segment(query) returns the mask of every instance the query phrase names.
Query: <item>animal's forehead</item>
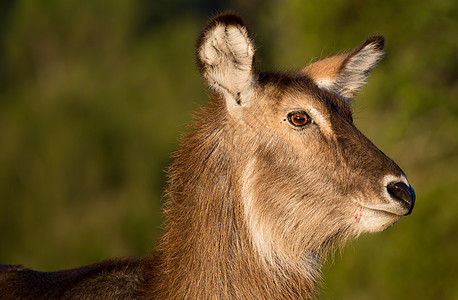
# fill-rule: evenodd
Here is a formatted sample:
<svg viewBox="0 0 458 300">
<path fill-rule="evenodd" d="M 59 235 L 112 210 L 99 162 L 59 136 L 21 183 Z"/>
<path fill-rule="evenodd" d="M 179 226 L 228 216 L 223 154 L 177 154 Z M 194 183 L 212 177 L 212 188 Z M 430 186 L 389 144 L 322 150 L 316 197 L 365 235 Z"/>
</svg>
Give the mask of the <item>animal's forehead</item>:
<svg viewBox="0 0 458 300">
<path fill-rule="evenodd" d="M 259 77 L 259 83 L 267 89 L 273 96 L 271 101 L 275 101 L 274 105 L 278 107 L 285 105 L 309 105 L 316 106 L 315 109 L 324 109 L 329 113 L 337 113 L 349 121 L 352 121 L 352 115 L 351 108 L 347 100 L 341 98 L 333 93 L 320 89 L 311 78 L 304 75 L 271 73 L 262 73 Z"/>
</svg>

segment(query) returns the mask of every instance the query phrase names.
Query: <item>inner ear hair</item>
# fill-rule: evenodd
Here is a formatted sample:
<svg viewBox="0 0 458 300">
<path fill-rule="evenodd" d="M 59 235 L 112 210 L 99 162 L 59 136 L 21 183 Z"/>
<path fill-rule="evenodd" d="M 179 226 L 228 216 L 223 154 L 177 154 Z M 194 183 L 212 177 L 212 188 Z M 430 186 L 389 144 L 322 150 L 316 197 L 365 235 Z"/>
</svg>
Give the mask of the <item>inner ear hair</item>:
<svg viewBox="0 0 458 300">
<path fill-rule="evenodd" d="M 335 86 L 334 88 L 336 92 L 345 98 L 354 98 L 364 85 L 371 71 L 383 56 L 384 38 L 383 36 L 374 36 L 367 39 L 361 46 L 350 52 L 348 56 L 345 60 L 340 72 L 336 79 Z"/>
<path fill-rule="evenodd" d="M 216 16 L 208 22 L 197 43 L 196 58 L 199 71 L 210 87 L 221 93 L 230 101 L 234 102 L 239 105 L 245 105 L 251 96 L 253 91 L 254 83 L 254 45 L 250 38 L 244 21 L 237 15 L 230 13 Z"/>
<path fill-rule="evenodd" d="M 370 72 L 375 66 L 379 60 L 383 57 L 384 36 L 372 36 L 365 41 L 362 45 L 349 52 L 324 59 L 311 64 L 301 71 L 311 77 L 319 87 L 334 93 L 346 99 L 350 99 L 354 98 L 364 85 Z"/>
</svg>

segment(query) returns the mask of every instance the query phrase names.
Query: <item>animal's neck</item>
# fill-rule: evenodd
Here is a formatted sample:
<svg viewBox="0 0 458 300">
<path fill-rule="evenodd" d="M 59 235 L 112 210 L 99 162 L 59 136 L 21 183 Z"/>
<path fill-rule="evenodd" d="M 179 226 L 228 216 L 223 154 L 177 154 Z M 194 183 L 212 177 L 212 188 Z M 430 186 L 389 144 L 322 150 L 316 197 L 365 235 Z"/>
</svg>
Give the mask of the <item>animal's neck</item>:
<svg viewBox="0 0 458 300">
<path fill-rule="evenodd" d="M 170 179 L 168 193 L 168 201 L 165 212 L 166 220 L 165 232 L 153 260 L 155 274 L 151 274 L 152 294 L 159 299 L 178 298 L 200 299 L 205 298 L 225 299 L 229 298 L 240 299 L 291 299 L 312 297 L 314 280 L 307 277 L 304 271 L 308 266 L 301 268 L 293 268 L 280 261 L 273 263 L 262 258 L 254 248 L 244 216 L 243 203 L 240 198 L 240 172 L 233 166 L 240 164 L 239 157 L 230 154 L 224 140 L 224 129 L 220 128 L 212 131 L 199 130 L 187 135 L 183 142 L 184 147 L 178 151 L 176 159 L 170 170 Z"/>
</svg>

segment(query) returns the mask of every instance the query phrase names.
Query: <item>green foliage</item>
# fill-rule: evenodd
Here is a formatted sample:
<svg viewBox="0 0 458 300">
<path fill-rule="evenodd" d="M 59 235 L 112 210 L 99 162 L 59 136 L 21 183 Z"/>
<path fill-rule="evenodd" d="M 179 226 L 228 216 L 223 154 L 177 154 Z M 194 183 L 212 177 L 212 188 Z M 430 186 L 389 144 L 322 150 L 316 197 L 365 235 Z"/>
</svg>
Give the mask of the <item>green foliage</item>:
<svg viewBox="0 0 458 300">
<path fill-rule="evenodd" d="M 325 285 L 321 299 L 458 299 L 456 250 L 458 246 L 458 170 L 458 64 L 457 60 L 458 28 L 457 4 L 451 0 L 427 1 L 359 1 L 353 0 L 319 1 L 217 1 L 191 2 L 175 0 L 165 3 L 144 1 L 56 1 L 19 0 L 2 2 L 0 8 L 0 262 L 26 265 L 43 270 L 69 268 L 116 256 L 146 255 L 160 232 L 162 191 L 166 180 L 164 173 L 180 132 L 185 130 L 192 111 L 206 101 L 205 88 L 195 70 L 193 53 L 195 40 L 207 17 L 217 9 L 234 9 L 242 12 L 255 36 L 260 69 L 297 69 L 314 59 L 355 47 L 371 34 L 385 34 L 387 41 L 385 58 L 369 79 L 369 84 L 354 103 L 357 126 L 404 169 L 417 193 L 417 204 L 414 213 L 384 233 L 364 236 L 355 241 L 325 267 Z"/>
</svg>

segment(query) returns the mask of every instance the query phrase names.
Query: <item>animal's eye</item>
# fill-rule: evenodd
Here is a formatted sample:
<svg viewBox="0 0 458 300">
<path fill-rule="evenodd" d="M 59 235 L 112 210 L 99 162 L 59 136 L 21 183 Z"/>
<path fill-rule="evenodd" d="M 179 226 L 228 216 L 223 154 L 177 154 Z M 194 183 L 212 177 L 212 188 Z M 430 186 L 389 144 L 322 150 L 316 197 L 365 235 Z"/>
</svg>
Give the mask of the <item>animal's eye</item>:
<svg viewBox="0 0 458 300">
<path fill-rule="evenodd" d="M 309 116 L 303 111 L 299 111 L 297 112 L 292 112 L 288 114 L 288 121 L 293 125 L 297 127 L 301 127 L 307 125 L 311 120 Z"/>
</svg>

